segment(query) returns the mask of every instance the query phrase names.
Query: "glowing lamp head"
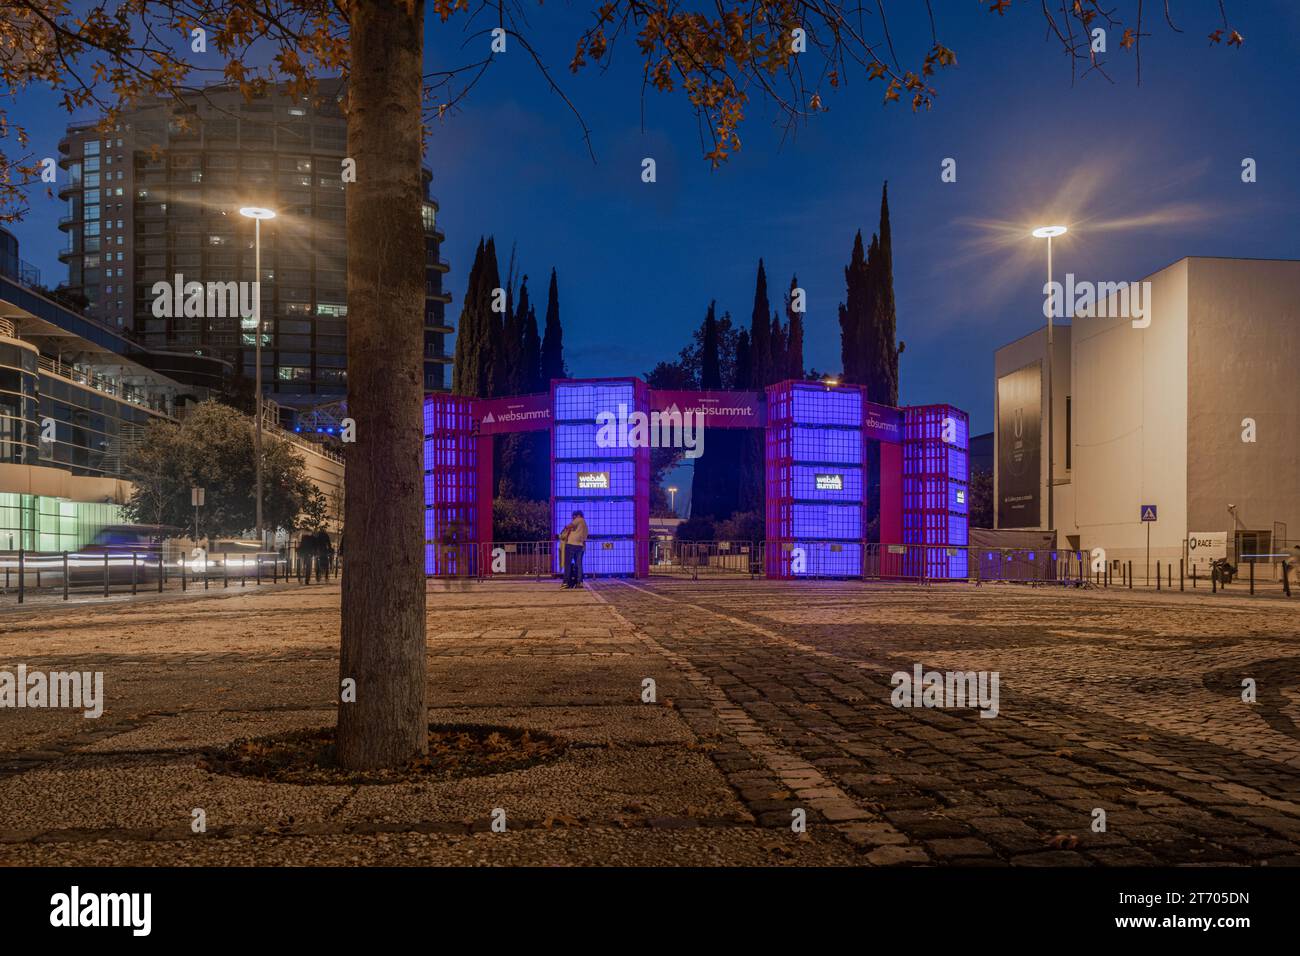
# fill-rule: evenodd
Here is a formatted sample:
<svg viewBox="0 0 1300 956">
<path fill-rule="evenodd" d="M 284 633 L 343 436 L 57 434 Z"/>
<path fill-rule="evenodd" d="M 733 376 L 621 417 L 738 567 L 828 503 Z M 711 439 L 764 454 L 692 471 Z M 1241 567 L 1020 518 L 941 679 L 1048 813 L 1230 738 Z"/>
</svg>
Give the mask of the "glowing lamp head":
<svg viewBox="0 0 1300 956">
<path fill-rule="evenodd" d="M 1032 231 L 1032 235 L 1037 238 L 1053 238 L 1064 234 L 1068 231 L 1066 226 L 1062 225 L 1050 225 L 1036 228 Z"/>
<path fill-rule="evenodd" d="M 267 208 L 261 207 L 250 206 L 240 208 L 239 213 L 245 217 L 257 220 L 268 220 L 276 217 L 275 211 Z"/>
</svg>

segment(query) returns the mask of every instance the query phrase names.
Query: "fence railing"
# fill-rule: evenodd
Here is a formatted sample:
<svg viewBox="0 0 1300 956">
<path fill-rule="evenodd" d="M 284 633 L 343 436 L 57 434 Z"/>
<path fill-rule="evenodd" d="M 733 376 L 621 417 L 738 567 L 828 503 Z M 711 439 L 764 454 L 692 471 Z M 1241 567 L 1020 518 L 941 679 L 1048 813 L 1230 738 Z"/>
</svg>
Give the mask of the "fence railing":
<svg viewBox="0 0 1300 956">
<path fill-rule="evenodd" d="M 212 553 L 199 557 L 160 547 L 128 547 L 124 546 L 58 552 L 21 550 L 0 551 L 0 594 L 15 597 L 19 604 L 36 595 L 68 600 L 73 594 L 109 596 L 115 593 L 139 594 L 155 591 L 241 587 L 286 582 L 301 573 L 293 558 L 275 552 L 253 553 Z"/>
</svg>

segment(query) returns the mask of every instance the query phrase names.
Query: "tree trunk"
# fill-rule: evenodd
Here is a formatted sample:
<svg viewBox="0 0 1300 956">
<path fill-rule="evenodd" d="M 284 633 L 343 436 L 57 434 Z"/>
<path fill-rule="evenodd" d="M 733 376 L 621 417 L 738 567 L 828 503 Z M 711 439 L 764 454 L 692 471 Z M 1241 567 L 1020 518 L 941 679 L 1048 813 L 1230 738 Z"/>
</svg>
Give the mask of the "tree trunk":
<svg viewBox="0 0 1300 956">
<path fill-rule="evenodd" d="M 339 704 L 337 751 L 341 765 L 356 769 L 391 766 L 427 753 L 423 466 L 423 332 L 425 249 L 421 212 L 422 74 L 424 6 L 422 0 L 354 0 L 351 10 L 351 71 L 348 93 L 348 155 L 356 162 L 356 181 L 347 184 L 348 343 L 348 413 L 356 422 L 356 441 L 346 446 L 345 512 L 348 516 L 347 567 L 342 586 L 341 680 L 355 679 L 355 702 Z"/>
</svg>

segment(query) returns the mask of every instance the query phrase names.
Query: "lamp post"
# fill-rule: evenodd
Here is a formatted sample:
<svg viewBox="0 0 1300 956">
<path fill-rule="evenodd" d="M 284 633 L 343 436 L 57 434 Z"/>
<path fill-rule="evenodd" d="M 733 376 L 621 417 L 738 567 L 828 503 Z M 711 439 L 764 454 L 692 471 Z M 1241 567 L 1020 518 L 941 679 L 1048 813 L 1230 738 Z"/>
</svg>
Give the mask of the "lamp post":
<svg viewBox="0 0 1300 956">
<path fill-rule="evenodd" d="M 265 547 L 263 520 L 262 410 L 262 377 L 261 354 L 262 335 L 260 245 L 260 224 L 262 220 L 275 218 L 276 213 L 269 208 L 249 206 L 239 209 L 241 215 L 255 220 L 255 273 L 254 294 L 255 366 L 255 443 L 256 503 L 256 532 L 260 547 Z"/>
<path fill-rule="evenodd" d="M 675 508 L 675 495 L 679 489 L 675 486 L 669 486 L 667 489 L 670 494 L 671 498 L 670 508 L 676 515 Z"/>
<path fill-rule="evenodd" d="M 1048 309 L 1047 314 L 1047 352 L 1046 371 L 1048 470 L 1047 493 L 1047 528 L 1054 533 L 1053 547 L 1055 547 L 1054 494 L 1054 431 L 1052 370 L 1054 362 L 1053 337 L 1053 309 Z M 1066 233 L 1068 228 L 1063 225 L 1052 225 L 1035 228 L 1031 234 L 1036 238 L 1045 238 L 1047 242 L 1047 280 L 1049 288 L 1052 281 L 1052 239 Z"/>
</svg>

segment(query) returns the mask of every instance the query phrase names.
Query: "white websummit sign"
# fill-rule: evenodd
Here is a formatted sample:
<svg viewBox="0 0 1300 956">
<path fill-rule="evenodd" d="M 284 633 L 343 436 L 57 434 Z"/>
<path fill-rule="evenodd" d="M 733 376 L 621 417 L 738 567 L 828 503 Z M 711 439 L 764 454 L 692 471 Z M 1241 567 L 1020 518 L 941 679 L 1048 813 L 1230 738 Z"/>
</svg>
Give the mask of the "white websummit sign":
<svg viewBox="0 0 1300 956">
<path fill-rule="evenodd" d="M 1187 552 L 1190 565 L 1205 570 L 1209 570 L 1213 561 L 1219 559 L 1227 559 L 1227 532 L 1189 533 L 1187 540 Z"/>
</svg>

